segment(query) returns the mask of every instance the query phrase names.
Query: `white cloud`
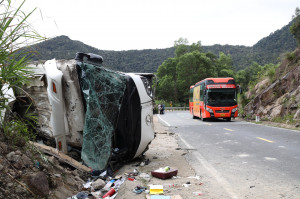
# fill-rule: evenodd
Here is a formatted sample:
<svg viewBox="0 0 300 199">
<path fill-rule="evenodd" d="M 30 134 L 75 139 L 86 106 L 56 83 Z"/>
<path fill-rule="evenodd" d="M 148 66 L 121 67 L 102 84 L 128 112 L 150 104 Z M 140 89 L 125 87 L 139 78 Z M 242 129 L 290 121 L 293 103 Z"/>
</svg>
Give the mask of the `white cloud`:
<svg viewBox="0 0 300 199">
<path fill-rule="evenodd" d="M 136 0 L 88 0 L 84 1 L 74 0 L 27 0 L 26 4 L 26 9 L 37 7 L 41 10 L 43 21 L 38 10 L 31 20 L 33 25 L 40 33 L 50 37 L 61 35 L 66 35 L 75 40 L 79 40 L 87 44 L 100 49 L 109 50 L 146 49 L 164 48 L 173 46 L 174 41 L 181 37 L 189 39 L 190 43 L 200 41 L 204 45 L 222 44 L 241 45 L 252 45 L 262 38 L 279 29 L 290 21 L 295 9 L 299 4 L 298 0 L 291 0 L 287 1 L 283 0 L 218 0 L 188 0 L 184 1 L 174 0 L 154 0 L 150 1 Z"/>
</svg>

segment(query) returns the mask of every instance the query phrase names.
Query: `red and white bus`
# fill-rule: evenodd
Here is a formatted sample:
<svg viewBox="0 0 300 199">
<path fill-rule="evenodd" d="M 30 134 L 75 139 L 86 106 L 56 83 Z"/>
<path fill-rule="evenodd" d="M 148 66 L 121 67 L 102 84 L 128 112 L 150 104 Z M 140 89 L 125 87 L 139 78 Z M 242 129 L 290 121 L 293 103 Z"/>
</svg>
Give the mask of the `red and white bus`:
<svg viewBox="0 0 300 199">
<path fill-rule="evenodd" d="M 203 80 L 198 82 L 194 85 L 190 86 L 189 104 L 189 108 L 190 112 L 193 116 L 193 118 L 200 118 L 204 121 L 209 118 L 222 118 L 228 121 L 238 116 L 237 97 L 237 87 L 234 79 L 230 77 L 226 78 L 207 78 Z"/>
</svg>

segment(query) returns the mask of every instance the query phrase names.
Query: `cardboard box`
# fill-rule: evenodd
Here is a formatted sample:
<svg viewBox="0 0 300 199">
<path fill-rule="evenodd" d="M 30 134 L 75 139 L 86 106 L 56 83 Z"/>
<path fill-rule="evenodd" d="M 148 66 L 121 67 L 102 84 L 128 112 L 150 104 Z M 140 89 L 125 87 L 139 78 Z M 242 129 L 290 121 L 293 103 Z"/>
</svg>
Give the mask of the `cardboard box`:
<svg viewBox="0 0 300 199">
<path fill-rule="evenodd" d="M 155 171 L 151 171 L 152 176 L 158 178 L 163 179 L 167 179 L 177 175 L 178 170 L 176 169 L 171 169 L 168 171 L 161 171 L 157 170 Z"/>
</svg>

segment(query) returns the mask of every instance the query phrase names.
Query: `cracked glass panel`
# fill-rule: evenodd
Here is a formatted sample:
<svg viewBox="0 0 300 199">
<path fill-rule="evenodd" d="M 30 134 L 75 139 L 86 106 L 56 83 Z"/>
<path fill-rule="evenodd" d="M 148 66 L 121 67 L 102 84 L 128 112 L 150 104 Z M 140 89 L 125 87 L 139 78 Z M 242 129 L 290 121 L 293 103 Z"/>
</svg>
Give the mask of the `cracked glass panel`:
<svg viewBox="0 0 300 199">
<path fill-rule="evenodd" d="M 109 70 L 102 67 L 86 63 L 76 62 L 81 69 L 79 72 L 81 87 L 83 93 L 86 106 L 86 113 L 83 137 L 82 153 L 81 154 L 82 158 L 87 165 L 93 169 L 103 170 L 106 167 L 111 155 L 112 147 L 112 137 L 116 127 L 122 101 L 126 85 L 126 77 L 123 75 Z"/>
</svg>

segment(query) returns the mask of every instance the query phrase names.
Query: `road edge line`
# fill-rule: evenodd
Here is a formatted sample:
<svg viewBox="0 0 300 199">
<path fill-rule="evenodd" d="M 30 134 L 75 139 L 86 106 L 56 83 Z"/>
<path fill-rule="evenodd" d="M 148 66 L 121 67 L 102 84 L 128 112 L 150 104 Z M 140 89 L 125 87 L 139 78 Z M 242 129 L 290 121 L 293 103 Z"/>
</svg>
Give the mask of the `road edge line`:
<svg viewBox="0 0 300 199">
<path fill-rule="evenodd" d="M 239 198 L 235 192 L 234 192 L 232 187 L 228 181 L 223 177 L 219 174 L 219 173 L 204 157 L 198 152 L 195 151 L 193 152 L 198 160 L 205 169 L 211 174 L 213 178 L 215 178 L 217 182 L 221 185 L 231 198 L 236 199 L 238 199 Z M 182 136 L 178 134 L 177 134 L 180 139 L 184 144 L 188 148 L 194 148 L 189 144 L 188 144 L 186 140 L 182 138 Z"/>
<path fill-rule="evenodd" d="M 160 120 L 168 126 L 170 127 L 171 125 L 160 117 L 158 114 L 157 116 L 159 119 Z"/>
</svg>

